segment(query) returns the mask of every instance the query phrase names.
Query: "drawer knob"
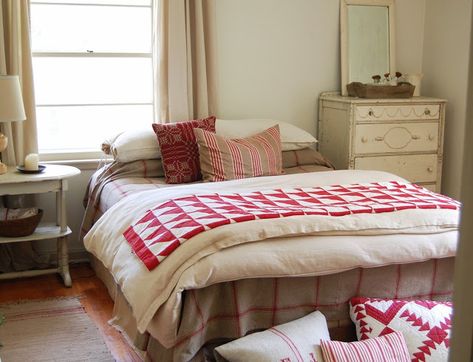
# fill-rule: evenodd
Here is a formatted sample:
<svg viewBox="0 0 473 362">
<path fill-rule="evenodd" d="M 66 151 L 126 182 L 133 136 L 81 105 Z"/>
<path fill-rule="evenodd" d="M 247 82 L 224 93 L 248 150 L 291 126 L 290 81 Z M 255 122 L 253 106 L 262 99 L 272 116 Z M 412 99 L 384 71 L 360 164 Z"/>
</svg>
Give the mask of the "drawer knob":
<svg viewBox="0 0 473 362">
<path fill-rule="evenodd" d="M 412 139 L 415 140 L 421 139 L 420 138 L 420 136 L 418 135 L 412 135 Z"/>
<path fill-rule="evenodd" d="M 426 115 L 430 115 L 431 113 L 430 109 L 426 108 L 425 107 L 424 114 Z"/>
<path fill-rule="evenodd" d="M 373 116 L 374 114 L 373 110 L 369 110 L 368 114 L 369 116 Z"/>
<path fill-rule="evenodd" d="M 384 140 L 384 137 L 380 136 L 376 136 L 378 137 L 375 137 L 375 140 L 379 142 Z"/>
<path fill-rule="evenodd" d="M 367 137 L 362 137 L 361 140 L 362 143 L 367 143 L 368 141 Z"/>
<path fill-rule="evenodd" d="M 428 139 L 429 141 L 433 141 L 434 140 L 434 136 L 431 134 L 429 134 Z"/>
<path fill-rule="evenodd" d="M 428 172 L 432 173 L 433 171 L 433 167 L 428 167 L 427 170 Z"/>
</svg>

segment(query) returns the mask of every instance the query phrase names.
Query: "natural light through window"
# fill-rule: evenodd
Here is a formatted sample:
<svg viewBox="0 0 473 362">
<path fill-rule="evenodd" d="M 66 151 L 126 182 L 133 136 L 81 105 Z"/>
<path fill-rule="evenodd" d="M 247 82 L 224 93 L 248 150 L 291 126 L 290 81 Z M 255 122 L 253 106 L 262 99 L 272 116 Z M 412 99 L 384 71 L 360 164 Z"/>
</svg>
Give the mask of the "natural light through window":
<svg viewBox="0 0 473 362">
<path fill-rule="evenodd" d="M 41 154 L 63 154 L 70 158 L 85 158 L 99 152 L 102 141 L 122 131 L 153 123 L 153 86 L 151 41 L 152 37 L 152 19 L 151 0 L 31 0 L 31 17 L 33 64 L 37 113 L 39 150 Z"/>
</svg>

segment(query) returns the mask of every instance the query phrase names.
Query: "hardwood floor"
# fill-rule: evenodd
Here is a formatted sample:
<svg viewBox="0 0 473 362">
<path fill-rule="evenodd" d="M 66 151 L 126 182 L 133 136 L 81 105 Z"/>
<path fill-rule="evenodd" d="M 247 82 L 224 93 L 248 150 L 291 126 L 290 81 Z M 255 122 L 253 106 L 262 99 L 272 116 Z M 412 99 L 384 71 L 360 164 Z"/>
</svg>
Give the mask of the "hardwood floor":
<svg viewBox="0 0 473 362">
<path fill-rule="evenodd" d="M 71 265 L 72 288 L 64 288 L 62 281 L 58 275 L 51 275 L 39 276 L 32 278 L 5 280 L 0 280 L 0 303 L 29 299 L 41 299 L 68 296 L 76 296 L 81 297 L 81 302 L 89 316 L 95 322 L 114 358 L 118 361 L 129 362 L 142 361 L 142 359 L 128 344 L 119 332 L 106 322 L 112 317 L 113 302 L 109 296 L 105 286 L 96 276 L 89 264 L 79 264 Z"/>
</svg>

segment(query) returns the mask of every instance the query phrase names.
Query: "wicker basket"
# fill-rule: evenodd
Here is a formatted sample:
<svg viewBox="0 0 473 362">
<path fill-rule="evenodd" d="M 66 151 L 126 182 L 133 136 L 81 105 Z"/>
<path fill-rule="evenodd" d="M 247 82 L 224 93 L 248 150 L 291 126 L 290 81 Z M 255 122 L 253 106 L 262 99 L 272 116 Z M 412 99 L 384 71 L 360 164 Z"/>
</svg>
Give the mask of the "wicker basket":
<svg viewBox="0 0 473 362">
<path fill-rule="evenodd" d="M 40 221 L 42 217 L 43 213 L 43 209 L 38 209 L 38 213 L 35 215 L 29 217 L 11 220 L 4 220 L 0 221 L 0 236 L 7 237 L 21 237 L 30 235 L 34 232 Z"/>
<path fill-rule="evenodd" d="M 387 85 L 383 85 L 365 84 L 357 82 L 354 82 L 347 84 L 347 91 L 349 96 L 372 99 L 379 98 L 408 98 L 412 97 L 415 89 L 415 86 L 409 83 L 405 82 L 400 83 L 395 86 Z"/>
</svg>

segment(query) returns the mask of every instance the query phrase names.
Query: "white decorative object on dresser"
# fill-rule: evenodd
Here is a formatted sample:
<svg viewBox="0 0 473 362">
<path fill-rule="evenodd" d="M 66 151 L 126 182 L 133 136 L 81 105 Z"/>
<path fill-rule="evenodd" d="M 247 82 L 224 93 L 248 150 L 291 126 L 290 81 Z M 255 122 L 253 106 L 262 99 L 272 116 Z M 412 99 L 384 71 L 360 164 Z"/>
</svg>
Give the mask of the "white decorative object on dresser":
<svg viewBox="0 0 473 362">
<path fill-rule="evenodd" d="M 443 148 L 443 136 L 446 100 L 424 97 L 415 97 L 404 99 L 369 99 L 341 96 L 335 92 L 325 92 L 319 96 L 319 119 L 318 130 L 319 148 L 322 154 L 332 161 L 337 169 L 355 169 L 388 171 L 437 192 L 441 191 L 441 183 Z"/>
</svg>

